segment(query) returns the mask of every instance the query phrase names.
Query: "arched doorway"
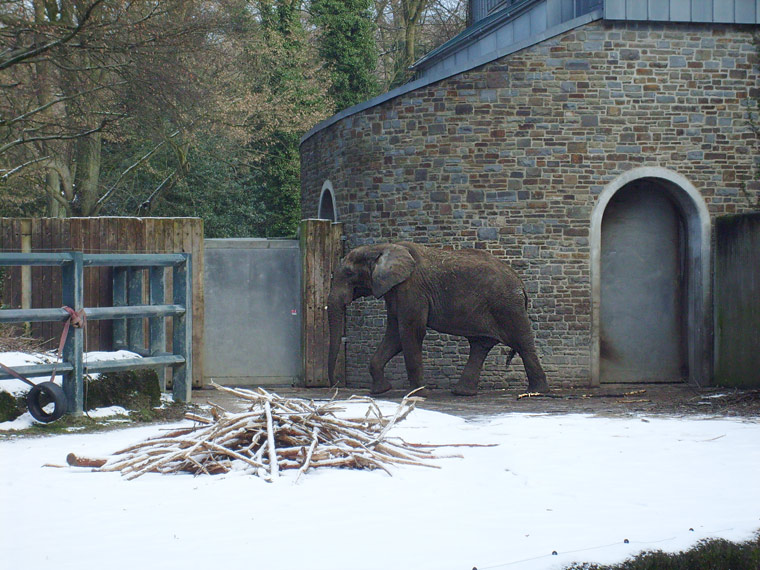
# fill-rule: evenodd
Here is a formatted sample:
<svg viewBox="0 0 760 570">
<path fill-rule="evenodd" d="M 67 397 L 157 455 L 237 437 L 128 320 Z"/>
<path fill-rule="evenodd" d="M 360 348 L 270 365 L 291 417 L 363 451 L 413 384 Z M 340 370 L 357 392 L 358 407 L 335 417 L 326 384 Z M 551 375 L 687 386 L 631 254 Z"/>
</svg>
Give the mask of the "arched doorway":
<svg viewBox="0 0 760 570">
<path fill-rule="evenodd" d="M 709 379 L 708 320 L 710 221 L 704 201 L 698 191 L 682 176 L 662 168 L 640 168 L 628 172 L 609 184 L 600 195 L 592 216 L 591 246 L 592 298 L 592 380 L 593 384 L 632 382 L 691 382 L 704 385 Z"/>
<path fill-rule="evenodd" d="M 684 267 L 684 223 L 678 207 L 655 179 L 639 179 L 625 185 L 611 199 L 602 218 L 601 253 L 600 376 L 601 382 L 679 382 L 688 379 L 688 366 L 685 353 L 685 300 L 686 294 Z"/>
<path fill-rule="evenodd" d="M 318 209 L 318 219 L 326 219 L 337 223 L 337 209 L 334 194 L 334 190 L 330 181 L 326 180 L 322 187 Z"/>
</svg>

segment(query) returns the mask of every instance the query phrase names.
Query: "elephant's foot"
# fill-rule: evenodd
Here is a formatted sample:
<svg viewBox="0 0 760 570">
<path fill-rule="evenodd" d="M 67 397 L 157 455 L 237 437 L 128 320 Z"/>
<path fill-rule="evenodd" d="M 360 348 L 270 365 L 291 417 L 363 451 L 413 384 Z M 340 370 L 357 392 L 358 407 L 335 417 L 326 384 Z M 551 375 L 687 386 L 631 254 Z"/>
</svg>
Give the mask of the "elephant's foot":
<svg viewBox="0 0 760 570">
<path fill-rule="evenodd" d="M 477 384 L 460 381 L 452 387 L 451 391 L 454 395 L 463 396 L 474 396 L 478 394 Z"/>
<path fill-rule="evenodd" d="M 528 393 L 549 393 L 550 389 L 547 382 L 545 378 L 541 378 L 543 379 L 533 381 L 529 381 L 528 388 Z"/>
<path fill-rule="evenodd" d="M 392 385 L 389 381 L 384 379 L 384 380 L 377 382 L 373 382 L 370 391 L 371 394 L 376 395 L 384 393 L 389 391 L 392 389 Z"/>
</svg>

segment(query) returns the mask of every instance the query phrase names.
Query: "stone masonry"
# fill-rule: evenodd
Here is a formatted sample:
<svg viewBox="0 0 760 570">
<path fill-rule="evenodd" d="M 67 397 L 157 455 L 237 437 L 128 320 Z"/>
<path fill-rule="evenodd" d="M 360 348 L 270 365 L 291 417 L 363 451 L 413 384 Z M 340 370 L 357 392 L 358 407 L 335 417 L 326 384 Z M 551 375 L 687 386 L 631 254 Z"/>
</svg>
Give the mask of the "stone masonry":
<svg viewBox="0 0 760 570">
<path fill-rule="evenodd" d="M 322 183 L 330 179 L 349 249 L 360 244 L 404 240 L 451 248 L 482 248 L 509 262 L 522 276 L 530 293 L 538 351 L 551 385 L 588 385 L 591 329 L 589 239 L 590 218 L 597 197 L 606 184 L 634 167 L 653 166 L 669 169 L 687 178 L 703 195 L 712 217 L 758 208 L 758 186 L 754 181 L 755 140 L 747 124 L 749 98 L 758 96 L 756 52 L 752 42 L 753 26 L 707 24 L 615 23 L 596 21 L 468 72 L 419 89 L 347 117 L 313 134 L 301 144 L 303 217 L 316 217 Z M 383 333 L 385 322 L 383 302 L 371 299 L 352 304 L 347 325 L 347 379 L 350 386 L 369 386 L 367 364 Z M 425 342 L 425 375 L 429 386 L 447 387 L 457 380 L 466 359 L 467 341 L 430 331 Z M 496 347 L 485 363 L 481 387 L 524 386 L 524 372 L 518 358 L 505 370 L 505 347 Z M 401 355 L 388 364 L 387 375 L 399 388 L 407 384 Z"/>
</svg>

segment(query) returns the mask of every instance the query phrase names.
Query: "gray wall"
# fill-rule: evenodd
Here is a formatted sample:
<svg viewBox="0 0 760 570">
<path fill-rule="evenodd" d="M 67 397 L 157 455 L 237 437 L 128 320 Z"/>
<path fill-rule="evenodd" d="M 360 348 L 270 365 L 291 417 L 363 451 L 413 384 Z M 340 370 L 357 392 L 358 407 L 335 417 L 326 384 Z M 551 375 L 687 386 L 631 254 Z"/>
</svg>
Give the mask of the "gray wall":
<svg viewBox="0 0 760 570">
<path fill-rule="evenodd" d="M 235 239 L 206 239 L 204 243 L 205 266 L 204 270 L 205 298 L 205 355 L 203 371 L 204 385 L 211 380 L 224 385 L 280 385 L 297 383 L 301 376 L 301 269 L 299 243 L 293 240 Z"/>
<path fill-rule="evenodd" d="M 715 307 L 715 381 L 717 385 L 760 388 L 760 212 L 748 214 L 722 217 L 716 221 L 716 248 L 714 301 Z"/>
</svg>

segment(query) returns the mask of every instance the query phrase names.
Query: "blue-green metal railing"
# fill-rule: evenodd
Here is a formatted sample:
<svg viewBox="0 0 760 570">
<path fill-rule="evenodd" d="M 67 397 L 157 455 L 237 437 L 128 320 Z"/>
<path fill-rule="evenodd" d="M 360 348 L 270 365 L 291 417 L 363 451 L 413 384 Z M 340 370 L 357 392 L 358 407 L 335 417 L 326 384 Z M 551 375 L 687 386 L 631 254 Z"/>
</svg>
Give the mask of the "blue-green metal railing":
<svg viewBox="0 0 760 570">
<path fill-rule="evenodd" d="M 84 309 L 87 320 L 113 320 L 113 343 L 115 349 L 127 348 L 145 357 L 84 363 L 84 329 L 72 327 L 66 339 L 61 362 L 57 364 L 39 364 L 17 367 L 15 371 L 24 376 L 31 377 L 50 376 L 54 370 L 63 375 L 63 389 L 68 401 L 68 411 L 82 414 L 84 403 L 84 373 L 104 372 L 138 368 L 173 368 L 173 397 L 179 401 L 189 401 L 191 397 L 192 377 L 192 299 L 191 254 L 84 254 L 80 252 L 61 253 L 0 253 L 0 266 L 60 266 L 62 271 L 62 304 L 77 311 Z M 113 266 L 113 307 L 84 307 L 83 269 L 88 266 Z M 66 321 L 71 315 L 63 308 L 42 308 L 38 309 L 0 309 L 0 323 Z M 173 275 L 173 293 L 172 304 L 165 304 L 165 270 L 171 266 Z M 168 316 L 173 319 L 172 353 L 166 353 L 165 320 Z M 146 268 L 149 274 L 149 304 L 141 304 L 143 287 L 143 274 Z M 143 321 L 148 318 L 149 348 L 144 350 Z M 0 379 L 10 378 L 8 374 L 0 371 Z"/>
</svg>

